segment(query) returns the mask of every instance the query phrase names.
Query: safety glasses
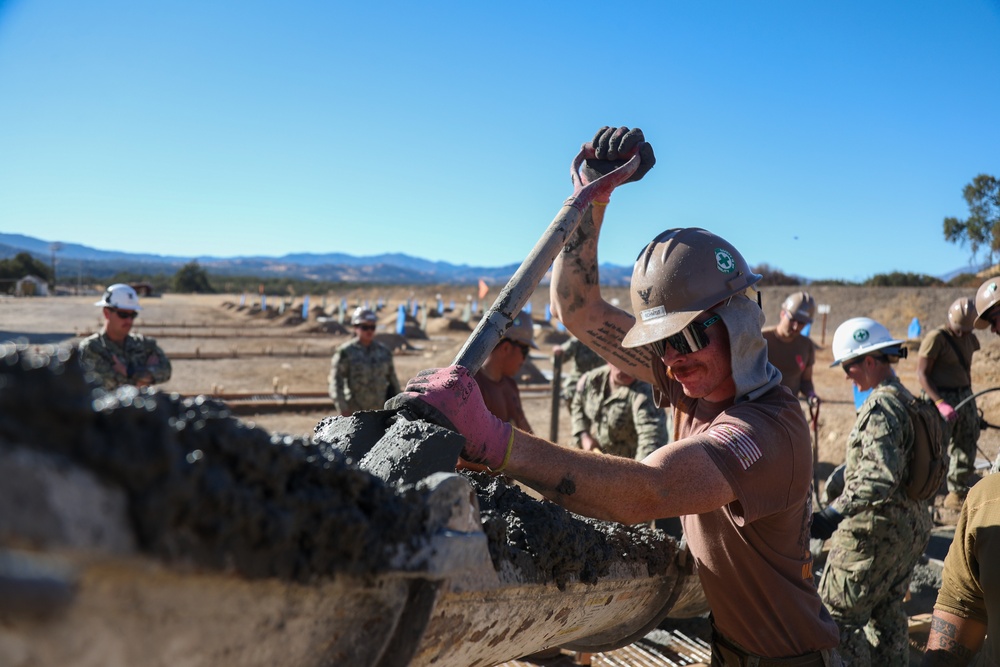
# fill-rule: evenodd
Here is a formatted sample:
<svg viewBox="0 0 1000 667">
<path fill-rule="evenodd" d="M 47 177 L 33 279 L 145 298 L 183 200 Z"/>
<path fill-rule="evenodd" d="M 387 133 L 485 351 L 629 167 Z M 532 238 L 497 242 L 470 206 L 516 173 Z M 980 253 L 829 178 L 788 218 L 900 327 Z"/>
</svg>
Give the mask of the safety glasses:
<svg viewBox="0 0 1000 667">
<path fill-rule="evenodd" d="M 506 338 L 502 339 L 505 340 L 518 348 L 524 358 L 527 358 L 530 352 L 530 345 L 522 342 L 512 340 L 512 339 Z"/>
<path fill-rule="evenodd" d="M 846 375 L 850 376 L 850 369 L 855 366 L 861 364 L 864 360 L 864 356 L 860 356 L 848 362 L 842 363 L 842 367 Z"/>
<path fill-rule="evenodd" d="M 356 328 L 365 331 L 376 331 L 376 325 L 366 324 L 356 325 Z"/>
<path fill-rule="evenodd" d="M 710 340 L 705 330 L 722 319 L 719 315 L 713 315 L 703 322 L 693 322 L 685 327 L 679 332 L 651 344 L 654 352 L 661 358 L 665 353 L 667 343 L 679 354 L 684 355 L 698 351 L 708 346 Z"/>
<path fill-rule="evenodd" d="M 129 311 L 116 309 L 112 308 L 111 311 L 118 317 L 122 319 L 133 319 L 138 316 L 138 311 Z"/>
</svg>

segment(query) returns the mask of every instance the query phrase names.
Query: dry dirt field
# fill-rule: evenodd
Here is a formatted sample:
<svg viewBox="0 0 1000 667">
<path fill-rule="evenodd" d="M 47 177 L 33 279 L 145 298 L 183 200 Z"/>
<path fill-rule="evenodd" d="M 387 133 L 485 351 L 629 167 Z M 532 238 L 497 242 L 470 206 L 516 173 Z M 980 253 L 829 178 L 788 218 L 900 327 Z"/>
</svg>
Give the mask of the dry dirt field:
<svg viewBox="0 0 1000 667">
<path fill-rule="evenodd" d="M 386 305 L 380 317 L 380 338 L 398 346 L 395 359 L 401 383 L 422 369 L 451 363 L 473 328 L 460 321 L 468 290 L 445 286 L 421 288 L 407 286 L 382 289 L 357 288 L 349 293 L 310 298 L 313 309 L 307 322 L 301 319 L 301 298 L 278 315 L 276 297 L 268 298 L 269 310 L 263 313 L 250 295 L 240 307 L 241 295 L 169 295 L 145 299 L 135 330 L 155 337 L 173 362 L 173 378 L 159 388 L 184 395 L 213 394 L 231 395 L 251 393 L 273 398 L 274 391 L 315 395 L 308 410 L 262 410 L 242 417 L 273 432 L 308 434 L 319 420 L 335 412 L 325 398 L 331 351 L 351 335 L 334 321 L 324 326 L 315 321 L 324 305 L 330 314 L 343 298 L 350 304 L 382 300 Z M 853 422 L 853 391 L 840 368 L 830 368 L 832 333 L 843 320 L 860 315 L 871 316 L 888 326 L 893 335 L 904 339 L 913 317 L 920 319 L 924 332 L 943 323 L 951 301 L 970 292 L 956 288 L 896 288 L 818 287 L 810 290 L 819 303 L 831 306 L 825 324 L 818 316 L 810 335 L 818 349 L 814 378 L 822 403 L 817 433 L 821 468 L 829 469 L 843 461 L 844 442 Z M 100 327 L 101 310 L 93 305 L 97 297 L 93 295 L 19 299 L 0 297 L 0 340 L 25 337 L 32 343 L 71 343 Z M 982 330 L 977 333 L 983 348 L 973 360 L 974 391 L 1000 386 L 1000 338 Z M 547 288 L 541 287 L 531 299 L 541 349 L 532 353 L 531 362 L 543 373 L 551 373 L 551 345 L 565 338 L 543 317 L 548 299 Z M 552 412 L 551 389 L 537 372 L 534 383 L 522 387 L 527 416 L 538 434 L 549 435 Z M 419 328 L 421 316 L 408 329 L 416 332 L 407 339 L 394 334 L 397 305 L 411 298 L 434 309 L 436 292 L 442 294 L 445 316 L 427 318 L 425 330 Z M 790 289 L 767 288 L 763 293 L 763 305 L 768 323 L 775 322 L 781 301 Z M 1000 391 L 980 396 L 979 404 L 988 422 L 1000 424 Z M 988 428 L 979 439 L 982 458 L 994 459 L 1000 442 L 1000 432 Z M 898 364 L 898 372 L 907 386 L 917 392 L 915 341 L 912 356 Z M 564 445 L 570 441 L 568 411 L 560 410 L 558 440 Z M 627 307 L 630 299 L 625 288 L 606 290 L 606 298 L 616 298 Z"/>
</svg>

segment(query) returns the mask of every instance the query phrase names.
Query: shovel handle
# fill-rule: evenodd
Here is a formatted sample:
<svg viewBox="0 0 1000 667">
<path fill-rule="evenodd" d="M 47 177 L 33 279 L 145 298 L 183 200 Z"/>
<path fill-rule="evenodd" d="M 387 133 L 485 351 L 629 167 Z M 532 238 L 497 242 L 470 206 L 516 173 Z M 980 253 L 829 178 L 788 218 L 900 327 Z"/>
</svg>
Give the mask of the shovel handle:
<svg viewBox="0 0 1000 667">
<path fill-rule="evenodd" d="M 636 145 L 629 160 L 612 171 L 585 185 L 580 175 L 580 170 L 585 159 L 594 157 L 593 150 L 585 145 L 573 160 L 571 171 L 574 190 L 524 261 L 510 279 L 488 311 L 484 315 L 452 363 L 463 366 L 473 375 L 477 372 L 521 311 L 560 251 L 576 229 L 584 211 L 599 196 L 606 199 L 615 188 L 623 183 L 634 174 L 640 163 L 639 150 L 641 143 Z"/>
</svg>

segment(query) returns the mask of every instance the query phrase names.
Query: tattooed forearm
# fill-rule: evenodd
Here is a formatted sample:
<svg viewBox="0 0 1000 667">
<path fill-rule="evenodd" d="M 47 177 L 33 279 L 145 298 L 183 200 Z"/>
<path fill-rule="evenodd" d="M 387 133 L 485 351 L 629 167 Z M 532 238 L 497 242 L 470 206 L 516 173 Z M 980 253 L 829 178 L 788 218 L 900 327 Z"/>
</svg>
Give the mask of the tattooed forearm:
<svg viewBox="0 0 1000 667">
<path fill-rule="evenodd" d="M 976 652 L 958 641 L 959 629 L 955 623 L 935 615 L 931 621 L 931 629 L 923 662 L 923 667 L 961 667 L 969 664 Z"/>
<path fill-rule="evenodd" d="M 605 321 L 600 327 L 586 330 L 586 334 L 592 337 L 593 345 L 604 359 L 614 360 L 615 365 L 626 372 L 649 368 L 650 360 L 649 354 L 644 348 L 621 348 L 621 343 L 627 331 L 614 322 Z"/>
</svg>

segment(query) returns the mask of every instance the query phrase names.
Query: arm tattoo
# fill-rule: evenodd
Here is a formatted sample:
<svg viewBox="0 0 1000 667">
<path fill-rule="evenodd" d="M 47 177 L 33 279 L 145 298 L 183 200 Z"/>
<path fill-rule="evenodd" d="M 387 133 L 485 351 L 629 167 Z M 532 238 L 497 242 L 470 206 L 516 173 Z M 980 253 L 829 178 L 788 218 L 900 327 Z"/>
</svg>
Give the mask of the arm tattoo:
<svg viewBox="0 0 1000 667">
<path fill-rule="evenodd" d="M 923 663 L 924 667 L 963 667 L 969 664 L 976 653 L 956 640 L 958 629 L 955 624 L 934 615 L 931 620 L 931 639 L 928 644 Z"/>
</svg>

